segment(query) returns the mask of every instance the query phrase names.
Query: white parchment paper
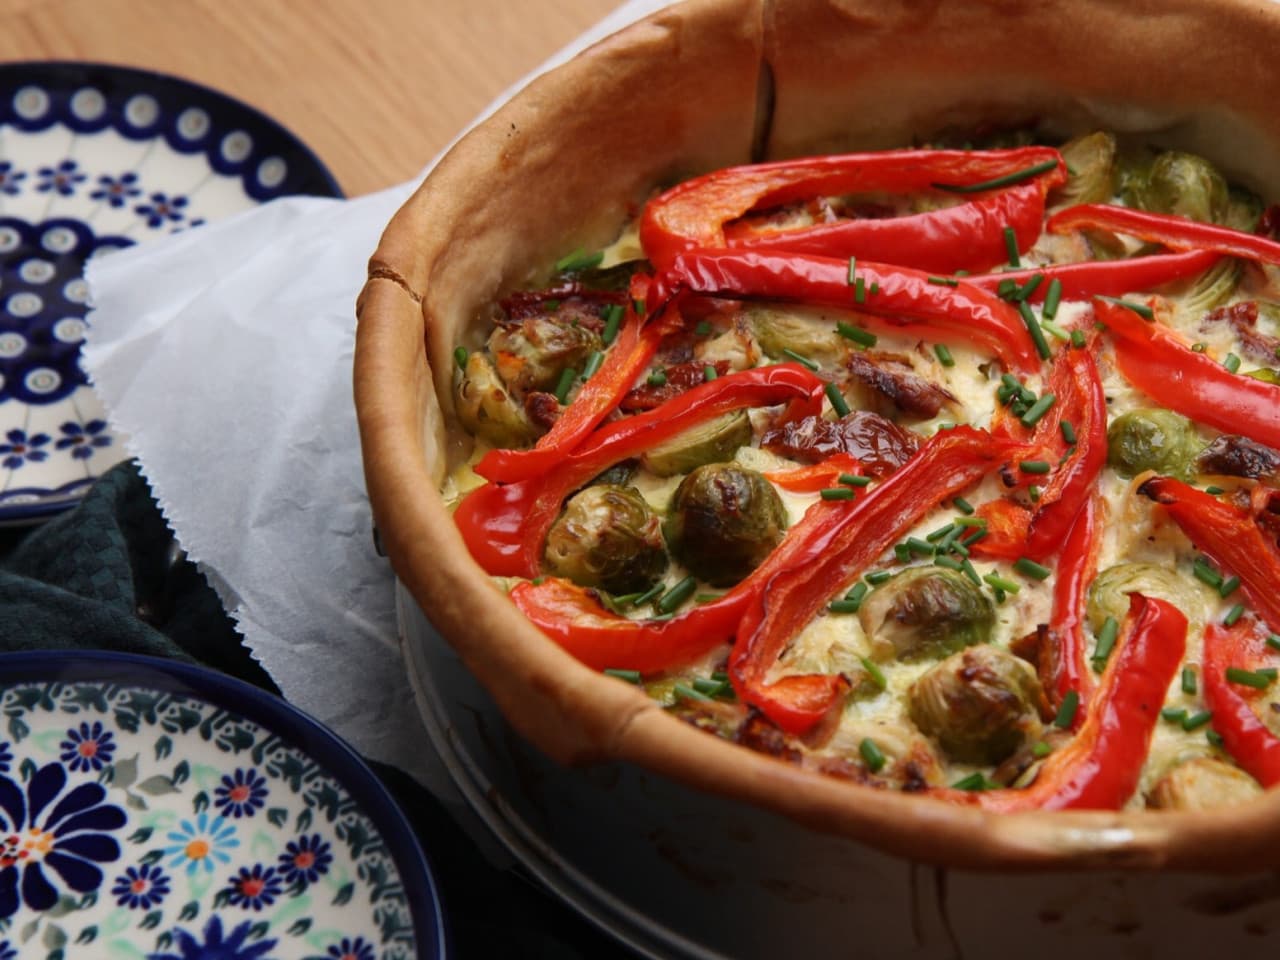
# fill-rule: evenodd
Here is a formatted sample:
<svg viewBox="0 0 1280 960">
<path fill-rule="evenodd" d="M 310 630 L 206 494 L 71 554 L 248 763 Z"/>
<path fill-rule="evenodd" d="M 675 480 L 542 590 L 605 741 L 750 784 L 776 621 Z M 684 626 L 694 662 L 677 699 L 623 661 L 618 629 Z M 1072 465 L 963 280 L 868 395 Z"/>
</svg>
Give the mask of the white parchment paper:
<svg viewBox="0 0 1280 960">
<path fill-rule="evenodd" d="M 439 768 L 423 755 L 423 737 L 397 644 L 393 573 L 373 548 L 351 390 L 355 300 L 365 278 L 366 262 L 387 222 L 418 181 L 352 201 L 297 198 L 276 201 L 237 217 L 91 261 L 88 272 L 93 308 L 82 363 L 132 455 L 136 456 L 182 546 L 206 573 L 253 652 L 290 701 L 328 725 L 368 757 L 400 766 L 434 790 L 446 789 Z M 534 74 L 557 64 L 596 40 L 665 4 L 656 0 L 631 0 L 560 52 Z M 496 101 L 478 120 L 504 102 L 527 78 Z"/>
</svg>

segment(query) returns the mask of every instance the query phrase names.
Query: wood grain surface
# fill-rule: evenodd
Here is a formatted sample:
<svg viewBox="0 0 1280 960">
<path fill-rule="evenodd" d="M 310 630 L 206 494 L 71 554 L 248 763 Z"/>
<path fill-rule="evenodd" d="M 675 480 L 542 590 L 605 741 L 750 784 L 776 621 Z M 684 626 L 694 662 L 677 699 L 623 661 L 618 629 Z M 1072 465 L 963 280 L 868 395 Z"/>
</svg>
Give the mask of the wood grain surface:
<svg viewBox="0 0 1280 960">
<path fill-rule="evenodd" d="M 150 68 L 204 83 L 252 104 L 290 128 L 319 154 L 351 197 L 412 178 L 490 100 L 612 9 L 620 0 L 0 0 L 0 60 L 81 59 Z"/>
</svg>

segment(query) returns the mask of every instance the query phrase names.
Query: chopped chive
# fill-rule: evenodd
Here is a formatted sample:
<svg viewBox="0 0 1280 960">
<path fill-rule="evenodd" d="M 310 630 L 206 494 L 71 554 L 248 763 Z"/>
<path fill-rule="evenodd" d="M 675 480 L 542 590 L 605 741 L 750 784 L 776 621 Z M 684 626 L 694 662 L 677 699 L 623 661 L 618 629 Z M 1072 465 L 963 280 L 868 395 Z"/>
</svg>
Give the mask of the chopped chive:
<svg viewBox="0 0 1280 960">
<path fill-rule="evenodd" d="M 847 487 L 842 486 L 840 487 L 825 488 L 820 491 L 820 497 L 824 500 L 834 501 L 837 500 L 853 500 L 856 496 L 856 491 Z"/>
<path fill-rule="evenodd" d="M 664 370 L 661 369 L 651 372 L 646 381 L 649 386 L 658 387 L 664 386 L 667 382 L 667 376 Z"/>
<path fill-rule="evenodd" d="M 1280 635 L 1272 633 L 1266 638 L 1266 644 L 1273 649 L 1280 650 Z"/>
<path fill-rule="evenodd" d="M 997 398 L 1002 405 L 1007 404 L 1017 393 L 1017 388 L 1004 385 L 997 389 Z"/>
<path fill-rule="evenodd" d="M 1070 690 L 1064 696 L 1058 712 L 1053 721 L 1054 726 L 1063 729 L 1068 729 L 1074 720 L 1079 704 L 1079 694 L 1074 690 Z"/>
<path fill-rule="evenodd" d="M 868 293 L 872 295 L 878 295 L 880 291 L 880 287 L 878 282 L 873 281 L 868 289 Z"/>
<path fill-rule="evenodd" d="M 694 597 L 695 602 L 700 604 L 713 602 L 722 598 L 725 594 L 721 593 L 697 593 Z"/>
<path fill-rule="evenodd" d="M 1011 278 L 1007 278 L 1000 281 L 997 287 L 997 295 L 1004 299 L 1010 299 L 1015 296 L 1019 287 L 1015 280 Z"/>
<path fill-rule="evenodd" d="M 1047 359 L 1051 356 L 1051 352 L 1046 341 L 1042 330 L 1030 306 L 1023 301 L 1019 306 L 1019 311 L 1028 332 L 1032 339 L 1038 354 L 1043 359 Z"/>
<path fill-rule="evenodd" d="M 1113 649 L 1118 635 L 1119 625 L 1114 616 L 1107 616 L 1102 626 L 1098 631 L 1092 663 L 1096 671 L 1101 672 L 1105 665 Z"/>
<path fill-rule="evenodd" d="M 1224 598 L 1228 597 L 1240 586 L 1241 582 L 1239 577 L 1234 575 L 1223 581 L 1221 585 L 1218 589 L 1219 594 Z"/>
<path fill-rule="evenodd" d="M 901 563 L 906 563 L 910 561 L 911 557 L 911 552 L 905 543 L 898 543 L 893 547 L 896 559 Z"/>
<path fill-rule="evenodd" d="M 1193 564 L 1193 574 L 1196 579 L 1217 590 L 1221 588 L 1224 581 L 1220 573 L 1204 558 L 1198 557 Z"/>
<path fill-rule="evenodd" d="M 1032 484 L 1027 489 L 1029 499 L 1034 503 L 1038 502 L 1041 495 L 1041 491 L 1039 486 Z"/>
<path fill-rule="evenodd" d="M 1074 446 L 1077 442 L 1077 436 L 1071 423 L 1066 420 L 1062 420 L 1059 425 L 1063 438 L 1069 444 Z"/>
<path fill-rule="evenodd" d="M 943 555 L 935 556 L 934 564 L 958 572 L 963 572 L 964 569 L 962 561 Z"/>
<path fill-rule="evenodd" d="M 1228 667 L 1225 671 L 1225 677 L 1230 682 L 1261 690 L 1267 688 L 1273 683 L 1275 678 L 1259 671 L 1253 671 L 1232 667 Z"/>
<path fill-rule="evenodd" d="M 1023 574 L 1037 580 L 1046 580 L 1051 574 L 1053 570 L 1025 557 L 1020 557 L 1013 565 L 1014 569 Z"/>
<path fill-rule="evenodd" d="M 952 287 L 958 287 L 958 281 L 952 278 L 937 276 L 929 276 L 926 281 L 931 284 Z"/>
<path fill-rule="evenodd" d="M 1160 716 L 1169 723 L 1181 724 L 1187 718 L 1187 712 L 1184 708 L 1168 707 L 1161 710 Z"/>
<path fill-rule="evenodd" d="M 801 364 L 810 370 L 815 372 L 820 369 L 820 365 L 815 361 L 789 348 L 783 348 L 782 352 L 791 359 Z"/>
<path fill-rule="evenodd" d="M 1070 336 L 1073 347 L 1082 348 L 1086 345 L 1086 338 L 1084 332 L 1078 329 L 1072 329 Z"/>
<path fill-rule="evenodd" d="M 1012 267 L 1017 268 L 1021 266 L 1020 255 L 1016 233 L 1012 227 L 1006 226 L 1003 232 L 1005 246 L 1009 265 Z"/>
<path fill-rule="evenodd" d="M 955 497 L 952 501 L 955 507 L 966 515 L 970 515 L 974 513 L 975 509 L 968 501 L 960 497 Z"/>
<path fill-rule="evenodd" d="M 1231 608 L 1223 619 L 1224 626 L 1232 626 L 1238 621 L 1245 611 L 1245 604 L 1237 604 Z"/>
<path fill-rule="evenodd" d="M 1019 466 L 1022 471 L 1026 473 L 1040 475 L 1046 474 L 1050 472 L 1053 465 L 1046 461 L 1040 460 L 1024 460 L 1019 462 Z"/>
<path fill-rule="evenodd" d="M 944 344 L 935 344 L 934 351 L 940 363 L 945 367 L 954 367 L 955 363 L 954 359 L 948 347 Z"/>
<path fill-rule="evenodd" d="M 652 601 L 658 597 L 664 592 L 665 588 L 664 584 L 659 583 L 648 590 L 636 596 L 632 602 L 632 606 L 637 607 L 642 606 Z"/>
<path fill-rule="evenodd" d="M 871 589 L 866 583 L 859 581 L 852 586 L 843 599 L 860 604 Z"/>
<path fill-rule="evenodd" d="M 996 589 L 1002 590 L 1009 593 L 1017 594 L 1020 590 L 1020 585 L 993 572 L 986 574 L 983 578 L 984 582 Z"/>
<path fill-rule="evenodd" d="M 1205 488 L 1206 493 L 1212 496 L 1218 496 L 1226 491 L 1222 488 L 1214 485 L 1210 485 Z"/>
<path fill-rule="evenodd" d="M 1228 353 L 1222 363 L 1223 367 L 1233 374 L 1238 372 L 1241 362 L 1240 358 L 1233 353 Z"/>
<path fill-rule="evenodd" d="M 604 356 L 603 352 L 599 351 L 593 351 L 589 356 L 581 375 L 584 380 L 590 379 L 599 369 L 603 362 Z"/>
<path fill-rule="evenodd" d="M 706 364 L 703 369 L 704 379 L 705 382 L 709 382 L 717 379 L 718 375 L 715 365 L 710 364 Z"/>
<path fill-rule="evenodd" d="M 659 622 L 671 620 L 675 617 L 675 612 L 673 612 L 655 615 L 649 619 L 652 621 L 657 621 Z"/>
<path fill-rule="evenodd" d="M 860 276 L 856 278 L 854 286 L 854 299 L 856 303 L 861 304 L 865 303 L 866 291 L 864 278 Z"/>
<path fill-rule="evenodd" d="M 1038 164 L 976 184 L 962 185 L 935 183 L 930 184 L 934 189 L 957 193 L 972 193 L 999 188 L 1023 182 L 1050 170 L 1057 166 L 1058 160 L 1045 160 Z"/>
<path fill-rule="evenodd" d="M 711 697 L 699 691 L 692 687 L 682 683 L 677 683 L 673 685 L 673 692 L 679 697 L 692 700 L 711 701 Z"/>
<path fill-rule="evenodd" d="M 1040 396 L 1021 418 L 1021 423 L 1028 428 L 1034 427 L 1037 422 L 1045 415 L 1054 404 L 1056 400 L 1055 394 L 1047 393 Z"/>
<path fill-rule="evenodd" d="M 458 346 L 453 353 L 453 358 L 456 365 L 461 369 L 465 370 L 469 357 L 469 353 L 466 347 L 462 346 Z"/>
<path fill-rule="evenodd" d="M 712 326 L 710 322 L 706 320 L 702 320 L 695 327 L 695 335 L 699 337 L 707 337 L 712 331 Z"/>
<path fill-rule="evenodd" d="M 1044 741 L 1037 741 L 1032 748 L 1032 755 L 1037 759 L 1042 759 L 1048 756 L 1052 752 L 1052 748 L 1050 744 Z"/>
<path fill-rule="evenodd" d="M 1199 353 L 1205 353 L 1207 349 L 1207 344 L 1204 342 L 1194 342 L 1191 347 L 1192 352 Z"/>
<path fill-rule="evenodd" d="M 611 668 L 607 668 L 603 670 L 604 674 L 624 681 L 633 684 L 639 685 L 642 681 L 642 674 L 638 671 L 634 670 Z"/>
<path fill-rule="evenodd" d="M 1128 309 L 1136 313 L 1144 319 L 1148 321 L 1154 321 L 1154 313 L 1150 306 L 1121 298 L 1099 295 L 1095 295 L 1096 298 Z"/>
<path fill-rule="evenodd" d="M 560 405 L 564 405 L 567 401 L 568 395 L 574 383 L 578 377 L 578 371 L 572 368 L 567 368 L 562 373 L 554 393 L 554 395 Z"/>
<path fill-rule="evenodd" d="M 602 262 L 604 255 L 603 251 L 597 251 L 593 253 L 586 253 L 582 248 L 578 248 L 555 263 L 555 271 L 560 272 L 574 272 L 594 268 Z"/>
<path fill-rule="evenodd" d="M 732 690 L 731 685 L 723 681 L 719 681 L 708 678 L 696 678 L 693 682 L 692 686 L 696 691 L 712 698 L 718 698 L 724 696 Z"/>
<path fill-rule="evenodd" d="M 1036 394 L 1024 385 L 1019 384 L 1018 393 L 1020 399 L 1027 404 L 1031 404 L 1035 402 L 1037 398 Z"/>
<path fill-rule="evenodd" d="M 932 543 L 936 543 L 957 530 L 957 525 L 953 522 L 946 525 L 935 530 L 926 535 L 926 540 Z"/>
<path fill-rule="evenodd" d="M 1202 711 L 1193 715 L 1189 715 L 1181 721 L 1182 728 L 1186 731 L 1190 731 L 1198 728 L 1208 723 L 1212 718 L 1212 713 L 1209 711 Z"/>
<path fill-rule="evenodd" d="M 655 603 L 655 609 L 664 614 L 673 612 L 694 594 L 697 588 L 697 583 L 694 577 L 688 576 L 676 584 Z"/>
<path fill-rule="evenodd" d="M 870 584 L 874 586 L 880 585 L 892 578 L 893 575 L 891 571 L 882 570 L 872 572 L 865 575 L 865 580 Z"/>
<path fill-rule="evenodd" d="M 924 540 L 914 537 L 909 537 L 905 542 L 911 553 L 929 557 L 935 553 L 935 549 L 933 545 Z"/>
<path fill-rule="evenodd" d="M 645 314 L 645 304 L 643 300 L 633 298 L 631 302 L 632 309 L 635 314 L 642 316 Z"/>
<path fill-rule="evenodd" d="M 959 542 L 965 547 L 969 547 L 988 536 L 988 531 L 985 526 L 977 529 L 972 533 L 965 537 Z"/>
<path fill-rule="evenodd" d="M 878 665 L 866 657 L 861 657 L 860 662 L 875 685 L 881 690 L 887 689 L 887 681 L 884 674 Z"/>
<path fill-rule="evenodd" d="M 873 773 L 879 772 L 885 765 L 887 761 L 885 756 L 875 742 L 869 738 L 864 738 L 859 745 L 859 751 L 869 770 Z"/>
<path fill-rule="evenodd" d="M 1047 331 L 1057 339 L 1068 343 L 1071 339 L 1071 333 L 1050 320 L 1042 319 L 1041 324 L 1042 329 Z"/>
<path fill-rule="evenodd" d="M 1036 273 L 1031 277 L 1020 287 L 1015 295 L 1017 300 L 1022 301 L 1028 300 L 1039 287 L 1045 278 L 1044 273 Z"/>
<path fill-rule="evenodd" d="M 980 576 L 967 557 L 961 561 L 962 572 L 978 587 L 982 587 L 982 581 Z"/>
<path fill-rule="evenodd" d="M 878 336 L 843 322 L 837 322 L 836 332 L 843 337 L 865 347 L 875 346 L 878 341 Z"/>
<path fill-rule="evenodd" d="M 851 256 L 848 262 L 847 281 L 850 286 L 854 285 L 856 281 L 856 266 L 857 262 L 856 257 Z"/>
<path fill-rule="evenodd" d="M 828 610 L 833 613 L 844 614 L 850 614 L 857 613 L 861 604 L 845 599 L 831 601 L 828 605 Z"/>
<path fill-rule="evenodd" d="M 839 417 L 847 416 L 851 412 L 847 402 L 835 384 L 829 381 L 825 387 L 825 393 L 834 410 Z"/>
<path fill-rule="evenodd" d="M 624 308 L 618 304 L 610 304 L 605 309 L 604 313 L 605 325 L 602 335 L 602 341 L 605 346 L 610 345 L 616 337 L 624 314 Z"/>
<path fill-rule="evenodd" d="M 871 477 L 859 475 L 844 473 L 839 475 L 838 479 L 840 483 L 856 487 L 863 488 L 870 485 L 872 481 Z"/>
<path fill-rule="evenodd" d="M 957 553 L 964 557 L 968 557 L 970 552 L 963 542 L 949 542 L 947 545 L 947 551 Z M 976 542 L 975 537 L 969 537 L 970 542 Z M 981 532 L 982 537 L 986 535 L 986 531 L 984 528 Z M 976 538 L 981 540 L 981 537 Z"/>
<path fill-rule="evenodd" d="M 1197 677 L 1193 668 L 1188 666 L 1182 669 L 1180 679 L 1180 686 L 1182 691 L 1187 694 L 1192 695 L 1196 694 L 1197 690 Z"/>
<path fill-rule="evenodd" d="M 967 791 L 983 791 L 994 788 L 997 785 L 989 781 L 981 772 L 975 772 L 952 784 L 952 788 Z"/>
<path fill-rule="evenodd" d="M 1224 743 L 1223 739 L 1219 733 L 1212 729 L 1208 729 L 1205 733 L 1206 739 L 1211 745 L 1218 748 L 1222 748 Z"/>
<path fill-rule="evenodd" d="M 1062 285 L 1060 280 L 1056 276 L 1050 280 L 1047 290 L 1042 312 L 1043 316 L 1051 320 L 1055 318 L 1060 302 L 1062 291 Z"/>
<path fill-rule="evenodd" d="M 987 522 L 986 518 L 978 516 L 962 516 L 955 518 L 954 522 L 958 527 L 969 528 L 983 528 L 987 526 Z M 957 501 L 956 506 L 961 506 Z"/>
</svg>

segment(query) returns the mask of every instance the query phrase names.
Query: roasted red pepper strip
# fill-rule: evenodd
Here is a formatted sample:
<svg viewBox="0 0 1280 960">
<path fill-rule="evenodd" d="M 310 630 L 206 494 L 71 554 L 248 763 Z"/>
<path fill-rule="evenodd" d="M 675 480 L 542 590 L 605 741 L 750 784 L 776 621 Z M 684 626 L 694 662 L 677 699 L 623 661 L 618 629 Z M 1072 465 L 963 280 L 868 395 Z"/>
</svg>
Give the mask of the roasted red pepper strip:
<svg viewBox="0 0 1280 960">
<path fill-rule="evenodd" d="M 1186 617 L 1168 602 L 1133 593 L 1122 639 L 1109 661 L 1088 712 L 1073 741 L 1048 756 L 1034 783 L 1025 789 L 999 789 L 987 791 L 965 791 L 952 788 L 928 791 L 930 795 L 954 802 L 976 805 L 998 813 L 1037 809 L 1119 809 L 1136 790 L 1154 728 L 1171 681 L 1179 669 L 1185 649 Z"/>
<path fill-rule="evenodd" d="M 1087 641 L 1084 624 L 1088 590 L 1096 575 L 1099 544 L 1099 514 L 1102 508 L 1097 499 L 1091 496 L 1079 511 L 1062 547 L 1056 567 L 1057 574 L 1053 592 L 1053 615 L 1050 627 L 1048 648 L 1041 651 L 1039 664 L 1042 683 L 1052 706 L 1058 709 L 1067 693 L 1074 691 L 1080 701 L 1072 726 L 1077 730 L 1082 724 L 1096 685 L 1087 654 Z"/>
<path fill-rule="evenodd" d="M 1095 305 L 1095 316 L 1114 333 L 1117 365 L 1126 379 L 1153 400 L 1191 419 L 1233 434 L 1239 434 L 1274 448 L 1280 448 L 1280 387 L 1251 377 L 1234 374 L 1206 354 L 1193 352 L 1178 333 L 1160 323 L 1147 321 L 1128 308 L 1099 300 Z"/>
<path fill-rule="evenodd" d="M 1012 281 L 1020 286 L 1037 275 L 1043 275 L 1044 279 L 1027 298 L 1029 302 L 1038 303 L 1045 299 L 1051 280 L 1058 279 L 1061 285 L 1061 300 L 1087 299 L 1096 295 L 1119 296 L 1130 293 L 1154 290 L 1167 283 L 1197 276 L 1205 272 L 1221 259 L 1221 254 L 1211 250 L 1192 250 L 1178 253 L 1153 255 L 1121 260 L 1093 261 L 1045 266 L 1038 268 L 970 276 L 967 281 L 994 294 L 1004 282 Z"/>
<path fill-rule="evenodd" d="M 1120 206 L 1101 204 L 1086 204 L 1067 208 L 1051 216 L 1045 225 L 1049 232 L 1064 233 L 1083 228 L 1101 228 L 1124 233 L 1146 241 L 1159 243 L 1175 249 L 1209 250 L 1222 254 L 1273 264 L 1280 264 L 1280 243 L 1261 236 L 1174 215 L 1147 212 Z"/>
<path fill-rule="evenodd" d="M 1246 618 L 1229 628 L 1217 623 L 1210 623 L 1205 630 L 1202 666 L 1202 681 L 1206 705 L 1213 714 L 1213 727 L 1222 738 L 1224 748 L 1244 770 L 1268 788 L 1280 781 L 1280 741 L 1258 716 L 1250 702 L 1249 692 L 1256 696 L 1260 692 L 1231 683 L 1225 675 L 1228 668 L 1252 669 L 1262 659 L 1265 648 L 1265 633 L 1259 630 L 1256 621 Z"/>
<path fill-rule="evenodd" d="M 683 293 L 793 301 L 857 311 L 872 328 L 891 333 L 907 332 L 925 338 L 977 345 L 998 357 L 1006 367 L 1030 372 L 1041 362 L 1018 311 L 1002 300 L 961 280 L 953 287 L 930 282 L 928 273 L 908 268 L 858 261 L 856 272 L 862 282 L 863 302 L 856 302 L 858 288 L 849 284 L 849 261 L 815 255 L 742 251 L 697 250 L 679 255 L 649 288 L 649 309 L 652 314 Z"/>
<path fill-rule="evenodd" d="M 629 300 L 626 316 L 616 341 L 608 351 L 600 368 L 582 387 L 572 403 L 533 448 L 524 450 L 494 449 L 485 454 L 474 467 L 475 472 L 489 480 L 511 482 L 528 479 L 552 469 L 571 451 L 613 410 L 649 364 L 663 338 L 680 324 L 679 315 L 672 310 L 659 322 L 645 324 L 645 317 L 635 311 L 635 300 Z M 633 279 L 632 292 L 642 299 L 647 288 L 647 278 L 639 275 Z"/>
<path fill-rule="evenodd" d="M 943 263 L 958 262 L 968 256 L 983 266 L 924 266 L 929 270 L 985 269 L 1001 259 L 1004 226 L 1015 225 L 1021 247 L 1029 246 L 1039 234 L 1045 195 L 1050 186 L 1065 181 L 1065 168 L 1057 151 L 1043 146 L 1008 150 L 980 151 L 902 150 L 808 158 L 724 169 L 684 182 L 649 202 L 640 221 L 640 240 L 648 258 L 662 269 L 680 253 L 694 248 L 726 246 L 725 225 L 754 210 L 768 209 L 803 199 L 869 192 L 911 193 L 926 190 L 936 183 L 961 186 L 980 183 L 1056 159 L 1058 165 L 1006 200 L 998 193 L 1004 213 L 995 213 L 987 198 L 928 214 L 897 218 L 904 226 L 893 226 L 894 220 L 853 220 L 830 226 L 797 229 L 778 236 L 738 237 L 736 243 L 783 243 L 804 243 L 807 235 L 822 236 L 822 248 L 805 247 L 836 255 L 872 255 L 883 261 L 896 257 L 864 244 L 878 233 L 885 248 L 919 266 L 936 253 Z M 976 256 L 966 250 L 983 249 L 983 239 L 995 242 L 993 259 L 986 250 Z"/>
<path fill-rule="evenodd" d="M 656 444 L 702 422 L 738 408 L 791 403 L 794 416 L 809 415 L 820 410 L 825 382 L 799 364 L 781 364 L 739 372 L 702 384 L 654 409 L 600 427 L 573 452 L 560 455 L 554 470 L 517 483 L 505 484 L 489 483 L 468 493 L 457 507 L 454 518 L 473 558 L 491 575 L 533 577 L 538 574 L 545 537 L 559 513 L 564 498 L 613 464 L 646 451 Z"/>
<path fill-rule="evenodd" d="M 782 567 L 750 595 L 729 663 L 730 678 L 740 699 L 762 710 L 774 723 L 787 732 L 801 734 L 817 724 L 836 703 L 848 683 L 841 676 L 799 675 L 772 684 L 766 678 L 786 645 L 830 600 L 834 589 L 851 581 L 937 504 L 973 484 L 1006 456 L 1003 443 L 985 432 L 964 426 L 935 434 L 903 467 L 853 501 L 822 501 L 810 508 L 804 519 L 821 518 L 805 533 L 804 556 Z"/>
<path fill-rule="evenodd" d="M 850 454 L 840 452 L 816 464 L 792 469 L 765 472 L 764 476 L 775 485 L 792 492 L 813 492 L 836 485 L 841 474 L 862 475 L 864 471 L 860 462 Z"/>
</svg>

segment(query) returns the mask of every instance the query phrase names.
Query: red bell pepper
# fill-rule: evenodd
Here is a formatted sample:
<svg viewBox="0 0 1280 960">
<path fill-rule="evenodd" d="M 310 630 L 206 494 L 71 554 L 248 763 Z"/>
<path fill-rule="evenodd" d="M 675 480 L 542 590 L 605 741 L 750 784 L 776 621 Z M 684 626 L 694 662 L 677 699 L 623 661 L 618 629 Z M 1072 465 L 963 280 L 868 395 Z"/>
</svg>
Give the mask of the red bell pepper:
<svg viewBox="0 0 1280 960">
<path fill-rule="evenodd" d="M 1043 146 L 1008 150 L 978 151 L 903 150 L 798 159 L 724 169 L 682 183 L 647 204 L 640 225 L 640 240 L 648 258 L 661 269 L 686 250 L 730 244 L 816 252 L 842 256 L 872 256 L 881 261 L 908 262 L 927 270 L 986 269 L 1004 258 L 1004 227 L 1013 225 L 1023 250 L 1040 234 L 1045 195 L 1050 187 L 1066 180 L 1065 168 L 1057 151 Z M 765 210 L 803 199 L 871 192 L 915 193 L 938 185 L 971 186 L 1054 161 L 1058 164 L 1018 187 L 984 195 L 978 200 L 933 212 L 897 218 L 852 220 L 779 232 L 726 231 L 726 225 L 755 210 Z"/>
<path fill-rule="evenodd" d="M 1089 261 L 1045 266 L 1037 268 L 969 276 L 966 281 L 993 293 L 1010 280 L 1020 286 L 1038 274 L 1045 278 L 1026 299 L 1037 304 L 1045 299 L 1051 280 L 1057 279 L 1061 285 L 1061 300 L 1088 299 L 1096 295 L 1119 296 L 1130 293 L 1150 291 L 1168 283 L 1197 276 L 1208 270 L 1222 257 L 1214 250 L 1191 250 L 1177 253 L 1162 254 L 1108 261 Z"/>
<path fill-rule="evenodd" d="M 793 301 L 859 312 L 873 329 L 889 333 L 907 332 L 927 338 L 977 345 L 998 357 L 1006 367 L 1029 372 L 1039 367 L 1040 359 L 1018 311 L 1002 300 L 961 280 L 954 287 L 930 282 L 929 274 L 915 269 L 858 261 L 856 268 L 863 293 L 862 302 L 857 302 L 857 288 L 849 283 L 849 261 L 815 255 L 742 251 L 697 250 L 679 255 L 649 288 L 649 311 L 656 314 L 667 303 L 686 293 Z"/>
<path fill-rule="evenodd" d="M 454 519 L 473 558 L 491 575 L 533 577 L 538 574 L 545 537 L 558 515 L 565 497 L 617 462 L 639 454 L 693 426 L 738 408 L 790 403 L 793 416 L 811 415 L 821 409 L 825 382 L 799 364 L 782 364 L 743 371 L 704 383 L 650 411 L 599 427 L 576 450 L 560 455 L 554 470 L 512 484 L 489 483 L 468 493 L 455 510 Z"/>
<path fill-rule="evenodd" d="M 834 589 L 856 577 L 937 504 L 973 484 L 1005 458 L 1005 444 L 983 431 L 964 426 L 935 434 L 904 466 L 854 501 L 819 501 L 804 517 L 808 528 L 796 556 L 780 567 L 749 596 L 730 659 L 729 674 L 740 699 L 762 710 L 773 722 L 788 733 L 801 734 L 814 727 L 838 701 L 848 682 L 839 675 L 797 675 L 772 683 L 766 679 L 786 644 L 820 612 L 831 598 Z"/>
<path fill-rule="evenodd" d="M 848 474 L 858 476 L 863 475 L 864 471 L 861 463 L 852 454 L 838 453 L 818 463 L 798 468 L 765 472 L 764 476 L 775 485 L 792 492 L 803 493 L 811 493 L 837 485 L 840 474 Z"/>
<path fill-rule="evenodd" d="M 1062 547 L 1056 567 L 1057 573 L 1053 593 L 1053 615 L 1049 630 L 1047 649 L 1042 649 L 1039 662 L 1041 681 L 1052 706 L 1058 709 L 1068 693 L 1075 691 L 1080 708 L 1086 708 L 1091 701 L 1096 685 L 1087 653 L 1087 638 L 1085 630 L 1085 614 L 1088 590 L 1096 575 L 1098 551 L 1100 544 L 1098 515 L 1102 508 L 1097 498 L 1091 496 L 1080 509 Z M 1077 730 L 1082 724 L 1088 709 L 1078 709 L 1071 725 Z"/>
<path fill-rule="evenodd" d="M 1049 232 L 1064 233 L 1083 228 L 1100 228 L 1124 233 L 1149 242 L 1159 243 L 1174 249 L 1189 250 L 1209 250 L 1218 253 L 1271 264 L 1280 264 L 1280 243 L 1255 234 L 1193 220 L 1180 216 L 1148 212 L 1108 204 L 1085 204 L 1067 208 L 1051 216 L 1045 225 Z"/>
<path fill-rule="evenodd" d="M 1095 302 L 1095 316 L 1114 333 L 1118 368 L 1128 381 L 1160 404 L 1201 423 L 1244 436 L 1274 448 L 1280 448 L 1280 387 L 1251 377 L 1234 374 L 1208 355 L 1194 352 L 1178 333 L 1160 323 L 1147 321 L 1129 308 L 1103 301 Z"/>
<path fill-rule="evenodd" d="M 933 796 L 1002 813 L 1036 809 L 1120 809 L 1137 787 L 1153 731 L 1170 684 L 1178 670 L 1185 650 L 1186 616 L 1166 601 L 1133 593 L 1120 644 L 1107 665 L 1085 719 L 1072 742 L 1052 753 L 1045 761 L 1034 783 L 1025 789 L 1008 788 L 985 791 L 968 791 L 946 788 L 928 791 Z"/>
<path fill-rule="evenodd" d="M 1267 788 L 1280 782 L 1280 741 L 1259 717 L 1250 702 L 1259 692 L 1233 683 L 1226 676 L 1228 668 L 1253 669 L 1264 658 L 1266 632 L 1259 630 L 1256 621 L 1246 617 L 1229 628 L 1219 623 L 1211 623 L 1206 627 L 1201 674 L 1206 705 L 1213 714 L 1213 727 L 1222 738 L 1224 748 L 1244 770 Z"/>
</svg>

